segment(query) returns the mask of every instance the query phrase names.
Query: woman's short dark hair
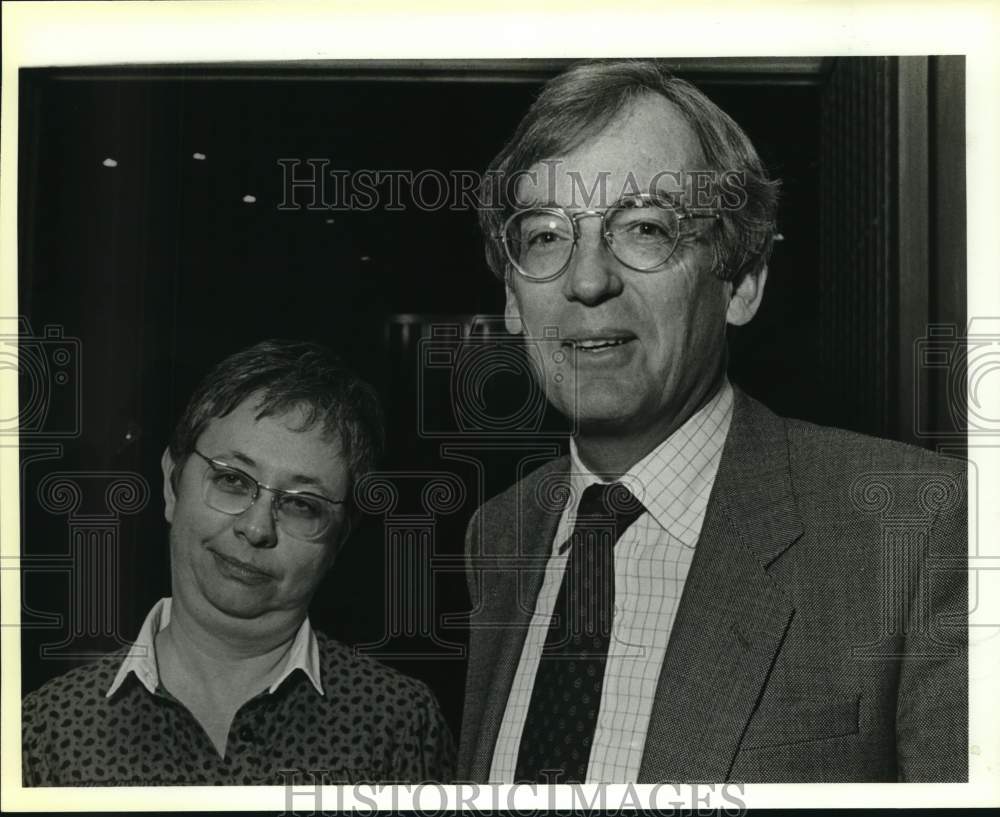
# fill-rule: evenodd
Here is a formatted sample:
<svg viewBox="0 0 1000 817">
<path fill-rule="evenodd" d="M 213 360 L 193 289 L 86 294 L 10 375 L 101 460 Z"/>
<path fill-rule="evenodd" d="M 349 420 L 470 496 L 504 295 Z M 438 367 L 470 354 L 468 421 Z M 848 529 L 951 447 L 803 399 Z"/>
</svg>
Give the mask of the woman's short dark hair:
<svg viewBox="0 0 1000 817">
<path fill-rule="evenodd" d="M 677 107 L 694 130 L 708 166 L 705 170 L 737 173 L 746 195 L 742 206 L 724 211 L 715 240 L 716 274 L 737 284 L 747 274 L 756 276 L 765 268 L 772 248 L 779 183 L 771 179 L 745 132 L 723 111 L 689 82 L 676 78 L 655 60 L 619 60 L 582 62 L 549 81 L 518 126 L 511 139 L 491 163 L 481 188 L 479 218 L 486 241 L 487 262 L 498 277 L 507 278 L 509 268 L 498 234 L 504 222 L 516 208 L 516 175 L 541 161 L 565 155 L 603 132 L 617 113 L 646 94 L 660 95 Z"/>
<path fill-rule="evenodd" d="M 227 415 L 249 397 L 257 395 L 256 418 L 278 415 L 297 408 L 304 409 L 304 420 L 299 430 L 306 431 L 319 423 L 325 437 L 340 444 L 353 486 L 366 473 L 373 470 L 382 453 L 384 442 L 383 414 L 374 388 L 355 374 L 328 348 L 313 342 L 282 340 L 267 340 L 231 355 L 215 366 L 200 382 L 176 426 L 170 441 L 170 450 L 177 474 L 210 420 Z"/>
</svg>

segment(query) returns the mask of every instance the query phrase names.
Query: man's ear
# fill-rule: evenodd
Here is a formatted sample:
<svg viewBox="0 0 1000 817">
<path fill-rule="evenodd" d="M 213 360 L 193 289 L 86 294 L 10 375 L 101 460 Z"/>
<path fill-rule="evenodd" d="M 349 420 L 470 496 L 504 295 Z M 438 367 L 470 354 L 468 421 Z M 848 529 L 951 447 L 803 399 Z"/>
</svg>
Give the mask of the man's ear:
<svg viewBox="0 0 1000 817">
<path fill-rule="evenodd" d="M 168 523 L 172 523 L 173 514 L 176 501 L 176 493 L 173 481 L 175 469 L 175 464 L 170 451 L 169 447 L 165 449 L 161 458 L 161 467 L 163 474 L 163 493 L 165 506 L 164 515 Z"/>
<path fill-rule="evenodd" d="M 757 276 L 747 274 L 736 288 L 732 292 L 727 310 L 727 323 L 736 326 L 746 325 L 755 315 L 762 301 L 767 277 L 767 269 L 765 265 Z"/>
<path fill-rule="evenodd" d="M 517 301 L 517 297 L 509 283 L 506 287 L 505 326 L 508 332 L 513 335 L 522 334 L 524 330 Z"/>
</svg>

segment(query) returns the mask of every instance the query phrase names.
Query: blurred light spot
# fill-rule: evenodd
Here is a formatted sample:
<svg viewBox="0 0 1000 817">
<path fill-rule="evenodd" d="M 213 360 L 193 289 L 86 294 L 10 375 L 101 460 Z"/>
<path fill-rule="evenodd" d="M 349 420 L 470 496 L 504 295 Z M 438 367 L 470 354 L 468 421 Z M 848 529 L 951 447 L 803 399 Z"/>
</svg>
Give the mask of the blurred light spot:
<svg viewBox="0 0 1000 817">
<path fill-rule="evenodd" d="M 110 157 L 105 159 L 102 163 L 105 167 L 113 168 L 118 166 L 118 161 Z"/>
<path fill-rule="evenodd" d="M 783 242 L 785 239 L 784 235 L 781 233 L 775 233 L 773 237 L 774 242 Z"/>
<path fill-rule="evenodd" d="M 327 218 L 325 221 L 325 223 L 329 224 L 333 224 L 334 223 L 334 219 L 332 218 Z"/>
<path fill-rule="evenodd" d="M 370 256 L 366 255 L 360 257 L 360 261 L 365 262 L 367 262 L 371 260 Z"/>
<path fill-rule="evenodd" d="M 206 158 L 205 154 L 199 152 L 195 152 L 192 157 L 196 160 L 205 160 Z"/>
<path fill-rule="evenodd" d="M 244 195 L 242 201 L 246 203 L 256 203 L 256 197 L 248 194 L 249 195 Z"/>
</svg>

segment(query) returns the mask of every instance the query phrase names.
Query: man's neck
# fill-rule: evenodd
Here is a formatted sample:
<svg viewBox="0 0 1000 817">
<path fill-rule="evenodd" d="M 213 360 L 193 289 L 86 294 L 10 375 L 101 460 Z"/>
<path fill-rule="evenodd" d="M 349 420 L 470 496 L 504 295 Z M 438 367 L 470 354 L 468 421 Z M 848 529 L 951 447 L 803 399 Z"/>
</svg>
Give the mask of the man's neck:
<svg viewBox="0 0 1000 817">
<path fill-rule="evenodd" d="M 712 400 L 718 393 L 725 381 L 725 372 L 703 391 L 692 394 L 679 410 L 646 427 L 624 430 L 620 429 L 582 428 L 574 438 L 580 461 L 593 473 L 602 479 L 611 481 L 619 478 L 677 431 L 683 424 Z"/>
</svg>

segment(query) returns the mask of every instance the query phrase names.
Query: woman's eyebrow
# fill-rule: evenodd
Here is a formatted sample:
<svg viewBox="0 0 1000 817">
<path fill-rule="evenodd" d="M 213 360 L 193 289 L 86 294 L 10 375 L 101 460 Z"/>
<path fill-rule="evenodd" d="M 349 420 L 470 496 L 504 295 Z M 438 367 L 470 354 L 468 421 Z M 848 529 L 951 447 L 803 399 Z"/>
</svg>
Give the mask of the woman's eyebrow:
<svg viewBox="0 0 1000 817">
<path fill-rule="evenodd" d="M 324 492 L 329 492 L 329 488 L 319 478 L 304 474 L 294 474 L 289 477 L 288 481 L 293 484 L 308 486 L 314 486 L 323 489 Z M 219 455 L 220 458 L 231 458 L 249 467 L 257 467 L 258 463 L 250 456 L 238 450 L 232 450 L 224 454 Z"/>
</svg>

